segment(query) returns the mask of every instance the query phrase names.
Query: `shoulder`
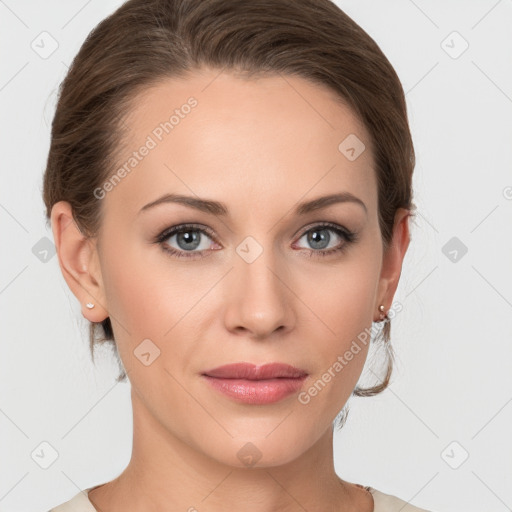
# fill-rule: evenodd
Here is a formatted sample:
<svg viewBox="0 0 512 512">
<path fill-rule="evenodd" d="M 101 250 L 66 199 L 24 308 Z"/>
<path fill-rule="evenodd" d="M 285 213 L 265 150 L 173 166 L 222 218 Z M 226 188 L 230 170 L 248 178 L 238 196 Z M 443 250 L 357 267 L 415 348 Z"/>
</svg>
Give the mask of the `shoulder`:
<svg viewBox="0 0 512 512">
<path fill-rule="evenodd" d="M 424 509 L 416 507 L 401 499 L 395 496 L 384 493 L 371 487 L 366 487 L 372 494 L 374 501 L 374 512 L 431 512 Z"/>
<path fill-rule="evenodd" d="M 51 509 L 49 512 L 97 512 L 96 510 L 88 498 L 88 491 L 93 488 L 89 488 L 76 494 L 73 498 Z"/>
</svg>

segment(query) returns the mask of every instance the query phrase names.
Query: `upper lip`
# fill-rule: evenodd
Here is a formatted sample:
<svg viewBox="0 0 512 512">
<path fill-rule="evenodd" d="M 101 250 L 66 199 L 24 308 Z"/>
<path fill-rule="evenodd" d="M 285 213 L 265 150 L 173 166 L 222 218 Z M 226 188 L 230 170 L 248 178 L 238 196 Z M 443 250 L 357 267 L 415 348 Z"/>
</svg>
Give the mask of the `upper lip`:
<svg viewBox="0 0 512 512">
<path fill-rule="evenodd" d="M 255 380 L 260 380 L 276 378 L 300 378 L 308 375 L 306 371 L 284 363 L 270 363 L 259 366 L 249 363 L 241 362 L 221 366 L 202 373 L 210 377 Z"/>
</svg>

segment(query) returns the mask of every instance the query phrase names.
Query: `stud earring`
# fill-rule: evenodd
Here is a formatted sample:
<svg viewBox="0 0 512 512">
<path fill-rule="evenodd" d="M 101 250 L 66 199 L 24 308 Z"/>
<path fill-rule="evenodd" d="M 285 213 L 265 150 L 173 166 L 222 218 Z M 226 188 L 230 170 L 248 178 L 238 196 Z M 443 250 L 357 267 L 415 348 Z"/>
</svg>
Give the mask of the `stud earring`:
<svg viewBox="0 0 512 512">
<path fill-rule="evenodd" d="M 95 305 L 94 304 L 89 302 L 89 303 L 86 304 L 86 307 L 90 309 L 94 308 Z"/>
<path fill-rule="evenodd" d="M 381 304 L 379 307 L 380 315 L 380 321 L 387 320 L 387 314 L 384 313 L 385 309 L 384 305 Z"/>
</svg>

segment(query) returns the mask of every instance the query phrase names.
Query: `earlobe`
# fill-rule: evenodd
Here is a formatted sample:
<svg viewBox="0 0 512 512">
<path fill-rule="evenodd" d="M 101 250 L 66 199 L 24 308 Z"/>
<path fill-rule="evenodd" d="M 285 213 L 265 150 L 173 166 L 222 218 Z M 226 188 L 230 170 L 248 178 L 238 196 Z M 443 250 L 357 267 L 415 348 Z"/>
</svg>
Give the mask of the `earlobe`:
<svg viewBox="0 0 512 512">
<path fill-rule="evenodd" d="M 59 201 L 52 206 L 51 219 L 52 230 L 58 257 L 59 265 L 64 278 L 70 289 L 80 302 L 83 316 L 92 322 L 100 322 L 108 317 L 108 313 L 95 243 L 81 232 L 73 217 L 70 203 L 63 201 Z"/>
<path fill-rule="evenodd" d="M 390 307 L 398 285 L 401 273 L 403 261 L 410 242 L 409 223 L 410 211 L 406 209 L 400 208 L 395 215 L 393 237 L 387 250 L 384 254 L 380 278 L 377 304 L 384 304 L 387 311 Z"/>
</svg>

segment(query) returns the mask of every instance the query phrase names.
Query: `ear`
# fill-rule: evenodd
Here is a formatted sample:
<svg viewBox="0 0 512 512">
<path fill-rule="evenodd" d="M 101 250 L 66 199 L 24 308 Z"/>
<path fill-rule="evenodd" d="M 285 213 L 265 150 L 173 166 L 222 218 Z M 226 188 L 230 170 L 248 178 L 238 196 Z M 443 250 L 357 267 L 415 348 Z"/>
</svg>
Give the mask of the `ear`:
<svg viewBox="0 0 512 512">
<path fill-rule="evenodd" d="M 70 203 L 63 201 L 59 201 L 52 206 L 51 217 L 51 225 L 60 267 L 64 278 L 70 289 L 80 302 L 83 316 L 92 322 L 100 322 L 108 317 L 107 307 L 97 251 L 96 242 L 82 234 L 73 217 Z M 86 303 L 94 303 L 94 308 L 90 309 L 86 307 Z"/>
<path fill-rule="evenodd" d="M 410 240 L 409 225 L 410 210 L 399 208 L 395 214 L 393 234 L 392 240 L 387 250 L 383 255 L 383 260 L 379 284 L 378 296 L 378 300 L 374 310 L 378 310 L 379 305 L 383 303 L 385 313 L 389 310 L 398 285 L 401 273 L 403 260 L 409 245 Z M 376 321 L 380 321 L 379 317 Z"/>
</svg>

